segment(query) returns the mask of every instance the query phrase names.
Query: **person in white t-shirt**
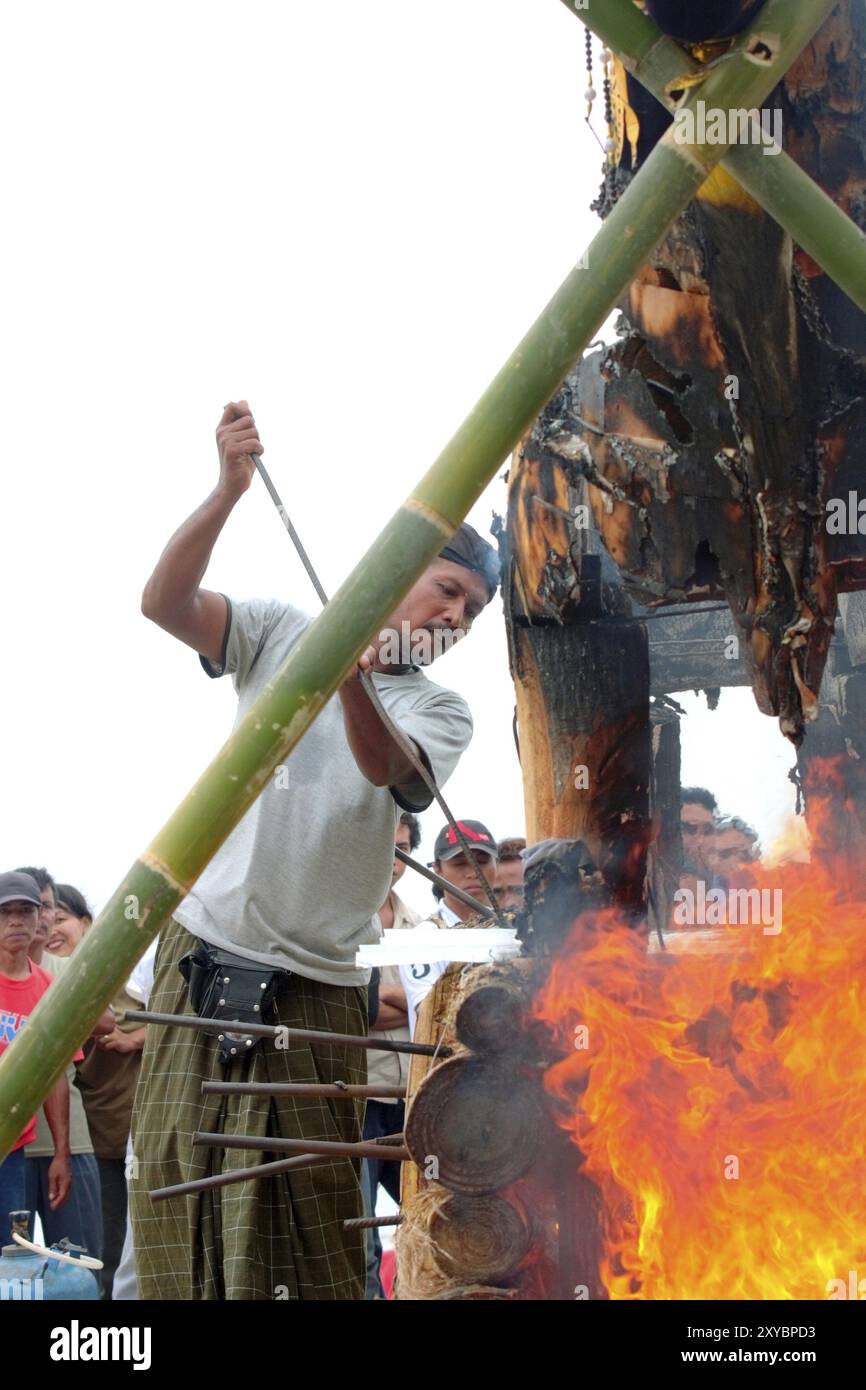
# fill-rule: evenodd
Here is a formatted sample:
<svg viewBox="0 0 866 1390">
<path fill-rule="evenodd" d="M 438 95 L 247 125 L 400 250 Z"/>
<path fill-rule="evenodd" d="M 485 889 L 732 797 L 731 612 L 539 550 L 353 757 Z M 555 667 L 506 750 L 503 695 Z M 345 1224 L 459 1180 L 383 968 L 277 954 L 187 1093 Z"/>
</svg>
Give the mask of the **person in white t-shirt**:
<svg viewBox="0 0 866 1390">
<path fill-rule="evenodd" d="M 475 820 L 460 820 L 456 823 L 471 848 L 471 858 L 466 855 L 453 828 L 449 824 L 443 827 L 436 839 L 432 866 L 439 875 L 485 905 L 488 901 L 478 877 L 478 867 L 492 888 L 495 884 L 498 853 L 496 841 L 485 825 Z M 439 962 L 400 966 L 400 978 L 406 993 L 409 1032 L 414 1035 L 418 1007 L 448 966 L 449 960 Z M 441 903 L 440 907 L 419 925 L 419 929 L 452 927 L 473 917 L 473 910 L 457 897 L 437 885 L 433 890 L 434 895 Z"/>
</svg>

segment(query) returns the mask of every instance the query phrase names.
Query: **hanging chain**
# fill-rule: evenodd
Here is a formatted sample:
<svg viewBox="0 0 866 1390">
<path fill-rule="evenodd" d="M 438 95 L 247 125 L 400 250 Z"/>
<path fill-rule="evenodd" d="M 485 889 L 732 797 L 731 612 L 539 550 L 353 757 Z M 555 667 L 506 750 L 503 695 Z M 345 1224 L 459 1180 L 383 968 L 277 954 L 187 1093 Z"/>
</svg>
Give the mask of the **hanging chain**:
<svg viewBox="0 0 866 1390">
<path fill-rule="evenodd" d="M 603 82 L 604 112 L 607 133 L 605 138 L 604 147 L 608 166 L 614 166 L 617 147 L 617 138 L 613 112 L 612 89 L 612 52 L 605 46 L 600 53 L 604 74 Z"/>
<path fill-rule="evenodd" d="M 589 28 L 585 28 L 586 62 L 586 89 L 584 95 L 587 104 L 586 121 L 588 122 L 591 116 L 593 103 L 597 95 L 596 91 L 593 85 L 593 65 L 592 34 Z"/>
<path fill-rule="evenodd" d="M 612 72 L 613 54 L 606 46 L 601 49 L 600 58 L 603 70 L 602 87 L 606 135 L 604 141 L 598 141 L 604 153 L 606 177 L 615 166 L 615 158 L 618 145 L 613 105 L 612 82 Z M 597 141 L 598 137 L 590 122 L 594 102 L 598 96 L 594 83 L 593 37 L 590 29 L 585 26 L 586 76 L 586 88 L 584 94 L 586 105 L 586 121 Z"/>
</svg>

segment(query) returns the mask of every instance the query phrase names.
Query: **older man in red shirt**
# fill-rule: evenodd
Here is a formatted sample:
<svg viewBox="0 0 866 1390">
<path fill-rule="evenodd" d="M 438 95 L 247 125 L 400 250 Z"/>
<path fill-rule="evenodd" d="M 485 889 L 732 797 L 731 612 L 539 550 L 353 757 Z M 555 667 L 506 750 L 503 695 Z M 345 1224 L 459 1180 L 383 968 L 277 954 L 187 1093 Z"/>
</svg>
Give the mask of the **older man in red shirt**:
<svg viewBox="0 0 866 1390">
<path fill-rule="evenodd" d="M 8 872 L 0 874 L 0 1054 L 15 1040 L 41 997 L 52 984 L 52 977 L 29 959 L 28 952 L 38 928 L 41 902 L 39 885 L 27 873 Z M 49 1170 L 49 1204 L 54 1211 L 68 1199 L 72 1181 L 69 1147 L 69 1093 L 65 1073 L 60 1077 L 42 1105 L 54 1140 L 54 1157 Z M 25 1164 L 24 1147 L 35 1138 L 36 1120 L 34 1115 L 25 1127 L 8 1156 L 0 1165 L 0 1243 L 11 1241 L 10 1213 L 25 1207 Z"/>
</svg>

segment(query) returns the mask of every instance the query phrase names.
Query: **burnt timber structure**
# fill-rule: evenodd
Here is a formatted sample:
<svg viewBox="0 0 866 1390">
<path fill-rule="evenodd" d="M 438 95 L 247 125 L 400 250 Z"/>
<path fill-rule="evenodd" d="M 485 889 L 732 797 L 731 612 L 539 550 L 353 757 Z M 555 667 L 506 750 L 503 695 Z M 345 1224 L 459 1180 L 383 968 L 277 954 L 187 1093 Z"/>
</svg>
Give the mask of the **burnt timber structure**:
<svg viewBox="0 0 866 1390">
<path fill-rule="evenodd" d="M 676 714 L 665 697 L 679 690 L 706 690 L 712 705 L 723 686 L 751 685 L 761 712 L 775 716 L 796 748 L 803 788 L 834 800 L 839 834 L 866 849 L 864 698 L 866 667 L 866 534 L 828 530 L 827 503 L 860 492 L 866 431 L 866 316 L 727 173 L 718 167 L 630 286 L 618 307 L 617 341 L 588 352 L 529 430 L 510 468 L 508 516 L 500 541 L 507 574 L 504 586 L 529 839 L 562 836 L 586 839 L 624 907 L 639 911 L 653 893 L 653 829 L 678 773 Z M 866 228 L 866 10 L 854 0 L 842 0 L 766 104 L 780 116 L 784 147 L 861 229 Z M 722 60 L 731 38 L 761 13 L 755 0 L 645 0 L 639 7 L 702 63 Z M 616 151 L 607 164 L 596 208 L 604 218 L 673 118 L 633 77 L 619 69 Z"/>
</svg>

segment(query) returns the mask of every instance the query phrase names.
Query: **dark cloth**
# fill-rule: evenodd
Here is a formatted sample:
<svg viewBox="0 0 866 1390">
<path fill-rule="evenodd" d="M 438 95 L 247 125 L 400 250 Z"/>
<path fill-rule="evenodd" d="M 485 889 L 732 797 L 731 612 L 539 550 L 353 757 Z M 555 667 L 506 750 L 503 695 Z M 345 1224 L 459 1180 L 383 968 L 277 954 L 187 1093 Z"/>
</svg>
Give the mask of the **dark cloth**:
<svg viewBox="0 0 866 1390">
<path fill-rule="evenodd" d="M 401 1164 L 374 1159 L 364 1159 L 362 1166 L 362 1189 L 364 1197 L 364 1214 L 371 1217 L 376 1215 L 376 1202 L 379 1182 L 399 1206 L 400 1194 Z M 372 1140 L 403 1131 L 405 1114 L 405 1102 L 388 1103 L 372 1100 L 367 1102 L 364 1128 L 364 1140 Z M 377 1228 L 369 1228 L 366 1233 L 366 1300 L 373 1300 L 385 1297 L 380 1275 L 382 1249 L 381 1240 Z"/>
<path fill-rule="evenodd" d="M 481 575 L 487 584 L 490 598 L 495 594 L 501 577 L 501 567 L 498 554 L 489 543 L 485 541 L 469 523 L 464 522 L 439 553 L 440 557 L 467 568 Z"/>
<path fill-rule="evenodd" d="M 129 1193 L 140 1299 L 147 1300 L 361 1300 L 364 1287 L 363 1231 L 344 1232 L 343 1221 L 362 1215 L 358 1160 L 345 1159 L 151 1204 L 147 1190 L 251 1166 L 286 1154 L 267 1153 L 267 1136 L 357 1142 L 362 1135 L 363 1102 L 341 1099 L 201 1096 L 203 1079 L 364 1084 L 367 1058 L 360 1047 L 292 1041 L 284 1050 L 266 1038 L 248 1055 L 225 1067 L 218 1062 L 218 1041 L 195 1029 L 148 1028 L 132 1122 L 133 1159 Z M 367 1027 L 367 987 L 324 984 L 293 974 L 266 1022 L 366 1036 Z M 155 1012 L 192 1013 L 177 962 L 196 945 L 194 937 L 173 918 L 160 938 L 150 1008 Z M 262 1137 L 262 1151 L 223 1150 L 190 1144 L 194 1130 Z"/>
<path fill-rule="evenodd" d="M 33 1217 L 38 1214 L 42 1225 L 44 1244 L 49 1246 L 67 1237 L 71 1243 L 83 1247 L 87 1254 L 101 1260 L 103 1243 L 101 1197 L 98 1168 L 94 1154 L 76 1154 L 71 1156 L 72 1186 L 67 1200 L 54 1212 L 49 1207 L 48 1171 L 53 1160 L 51 1156 L 27 1157 L 25 1161 L 26 1207 L 31 1214 L 31 1236 L 33 1231 Z"/>
<path fill-rule="evenodd" d="M 379 998 L 380 992 L 381 970 L 377 967 L 373 967 L 369 984 L 367 988 L 367 1011 L 368 1025 L 372 1026 L 378 1014 L 380 1005 Z"/>
<path fill-rule="evenodd" d="M 103 1269 L 100 1275 L 102 1299 L 111 1299 L 113 1282 L 120 1258 L 124 1241 L 127 1216 L 127 1193 L 126 1164 L 124 1159 L 111 1159 L 97 1158 L 101 1192 L 103 1225 Z"/>
<path fill-rule="evenodd" d="M 11 1244 L 11 1224 L 8 1213 L 27 1209 L 25 1169 L 25 1149 L 19 1148 L 11 1152 L 0 1164 L 0 1244 Z"/>
<path fill-rule="evenodd" d="M 365 1300 L 371 1301 L 385 1297 L 380 1275 L 380 1270 L 382 1255 L 382 1245 L 378 1229 L 374 1227 L 365 1230 L 365 1255 L 366 1267 Z M 371 1185 L 370 1164 L 366 1158 L 361 1165 L 361 1183 L 364 1217 L 376 1216 L 376 1195 Z"/>
<path fill-rule="evenodd" d="M 403 1132 L 405 1115 L 405 1103 L 401 1101 L 393 1103 L 370 1100 L 367 1104 L 363 1135 L 364 1139 L 374 1140 L 383 1137 Z M 401 1163 L 392 1161 L 374 1159 L 365 1161 L 370 1167 L 374 1195 L 380 1182 L 391 1198 L 399 1204 L 400 1196 Z"/>
</svg>

